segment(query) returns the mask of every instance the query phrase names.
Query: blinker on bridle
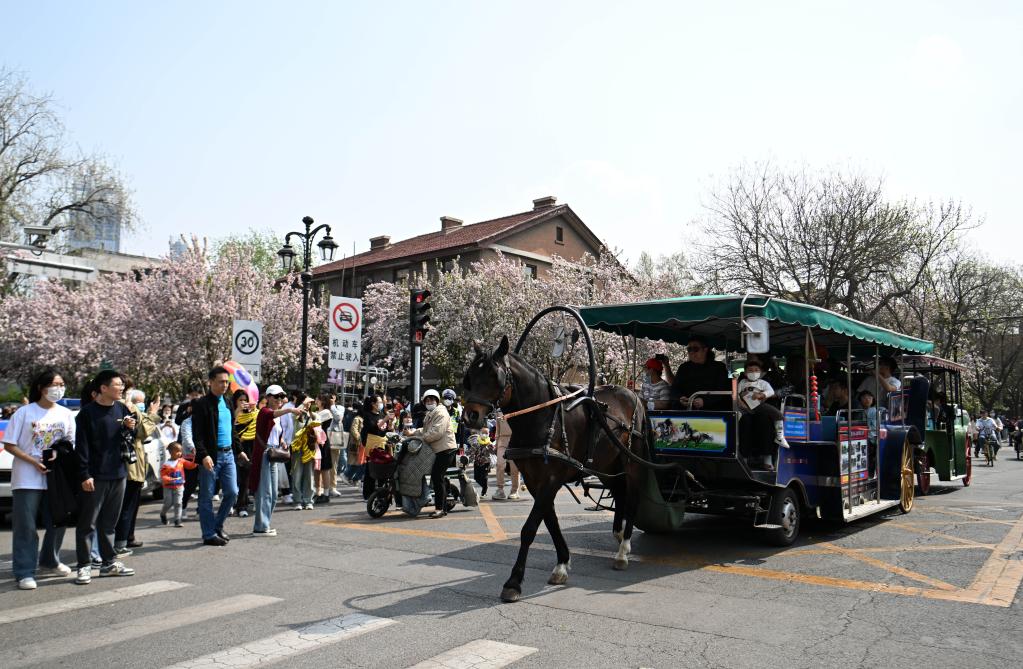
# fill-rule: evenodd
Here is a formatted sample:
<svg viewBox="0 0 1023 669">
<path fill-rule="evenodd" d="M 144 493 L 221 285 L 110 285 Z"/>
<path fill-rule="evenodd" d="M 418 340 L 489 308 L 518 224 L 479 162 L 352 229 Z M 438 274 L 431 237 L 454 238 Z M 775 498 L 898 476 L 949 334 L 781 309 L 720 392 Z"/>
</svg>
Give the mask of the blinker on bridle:
<svg viewBox="0 0 1023 669">
<path fill-rule="evenodd" d="M 487 413 L 491 413 L 497 409 L 502 408 L 503 404 L 510 400 L 510 392 L 512 385 L 512 375 L 506 365 L 495 362 L 494 363 L 497 369 L 498 377 L 498 383 L 502 388 L 499 394 L 493 399 L 485 399 L 474 395 L 471 388 L 467 394 L 466 399 L 467 403 L 481 405 L 487 409 Z"/>
</svg>

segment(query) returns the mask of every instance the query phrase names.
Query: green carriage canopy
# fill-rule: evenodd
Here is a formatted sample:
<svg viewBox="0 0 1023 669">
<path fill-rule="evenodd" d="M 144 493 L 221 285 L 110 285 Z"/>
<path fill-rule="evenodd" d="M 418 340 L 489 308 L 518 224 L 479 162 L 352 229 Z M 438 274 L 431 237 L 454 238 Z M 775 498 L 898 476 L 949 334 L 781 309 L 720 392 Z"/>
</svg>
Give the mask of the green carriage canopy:
<svg viewBox="0 0 1023 669">
<path fill-rule="evenodd" d="M 772 349 L 800 349 L 804 346 L 806 327 L 811 329 L 816 346 L 844 348 L 850 338 L 854 344 L 874 344 L 892 353 L 929 354 L 934 348 L 934 343 L 858 321 L 829 310 L 762 295 L 749 294 L 689 296 L 633 303 L 589 306 L 577 309 L 587 326 L 593 329 L 642 338 L 684 344 L 691 334 L 700 334 L 708 338 L 716 348 L 735 351 L 741 348 L 740 317 L 765 317 L 770 323 L 770 343 Z"/>
</svg>

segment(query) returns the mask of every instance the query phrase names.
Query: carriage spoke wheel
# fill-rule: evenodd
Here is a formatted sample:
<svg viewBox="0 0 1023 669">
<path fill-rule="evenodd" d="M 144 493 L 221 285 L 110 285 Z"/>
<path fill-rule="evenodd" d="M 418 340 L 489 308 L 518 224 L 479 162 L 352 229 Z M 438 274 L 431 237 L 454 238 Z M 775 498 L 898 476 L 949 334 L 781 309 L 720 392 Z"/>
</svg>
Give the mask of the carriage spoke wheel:
<svg viewBox="0 0 1023 669">
<path fill-rule="evenodd" d="M 901 460 L 901 482 L 900 501 L 899 508 L 904 513 L 909 513 L 913 506 L 914 502 L 914 481 L 915 473 L 914 468 L 913 447 L 907 440 L 904 444 Z"/>
</svg>

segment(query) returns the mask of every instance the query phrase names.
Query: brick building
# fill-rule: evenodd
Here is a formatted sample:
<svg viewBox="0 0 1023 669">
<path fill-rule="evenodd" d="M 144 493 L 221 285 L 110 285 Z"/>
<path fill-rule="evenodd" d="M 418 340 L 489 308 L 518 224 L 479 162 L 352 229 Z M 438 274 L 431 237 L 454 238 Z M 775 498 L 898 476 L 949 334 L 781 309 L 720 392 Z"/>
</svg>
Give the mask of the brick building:
<svg viewBox="0 0 1023 669">
<path fill-rule="evenodd" d="M 438 230 L 394 243 L 387 234 L 370 238 L 370 250 L 354 256 L 316 267 L 313 271 L 313 282 L 316 289 L 326 289 L 328 294 L 361 298 L 367 285 L 381 281 L 401 282 L 425 271 L 430 275 L 453 267 L 456 262 L 467 270 L 473 263 L 500 255 L 522 262 L 523 270 L 535 277 L 542 276 L 550 269 L 554 255 L 570 260 L 581 259 L 585 253 L 597 257 L 605 246 L 567 204 L 557 204 L 554 196 L 535 199 L 531 210 L 467 225 L 461 220 L 447 216 L 441 216 Z"/>
</svg>

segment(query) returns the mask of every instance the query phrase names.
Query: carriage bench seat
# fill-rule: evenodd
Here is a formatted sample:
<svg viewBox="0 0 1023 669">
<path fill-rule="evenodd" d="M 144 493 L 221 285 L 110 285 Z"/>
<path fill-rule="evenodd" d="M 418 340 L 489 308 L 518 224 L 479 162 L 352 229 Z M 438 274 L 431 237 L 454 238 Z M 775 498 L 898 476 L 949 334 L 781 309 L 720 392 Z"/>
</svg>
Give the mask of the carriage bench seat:
<svg viewBox="0 0 1023 669">
<path fill-rule="evenodd" d="M 583 479 L 581 483 L 583 488 L 584 495 L 589 499 L 594 502 L 594 506 L 586 510 L 603 510 L 614 511 L 614 499 L 610 491 L 604 483 L 597 476 L 588 476 Z M 592 495 L 593 490 L 599 491 L 598 496 L 595 500 Z"/>
</svg>

